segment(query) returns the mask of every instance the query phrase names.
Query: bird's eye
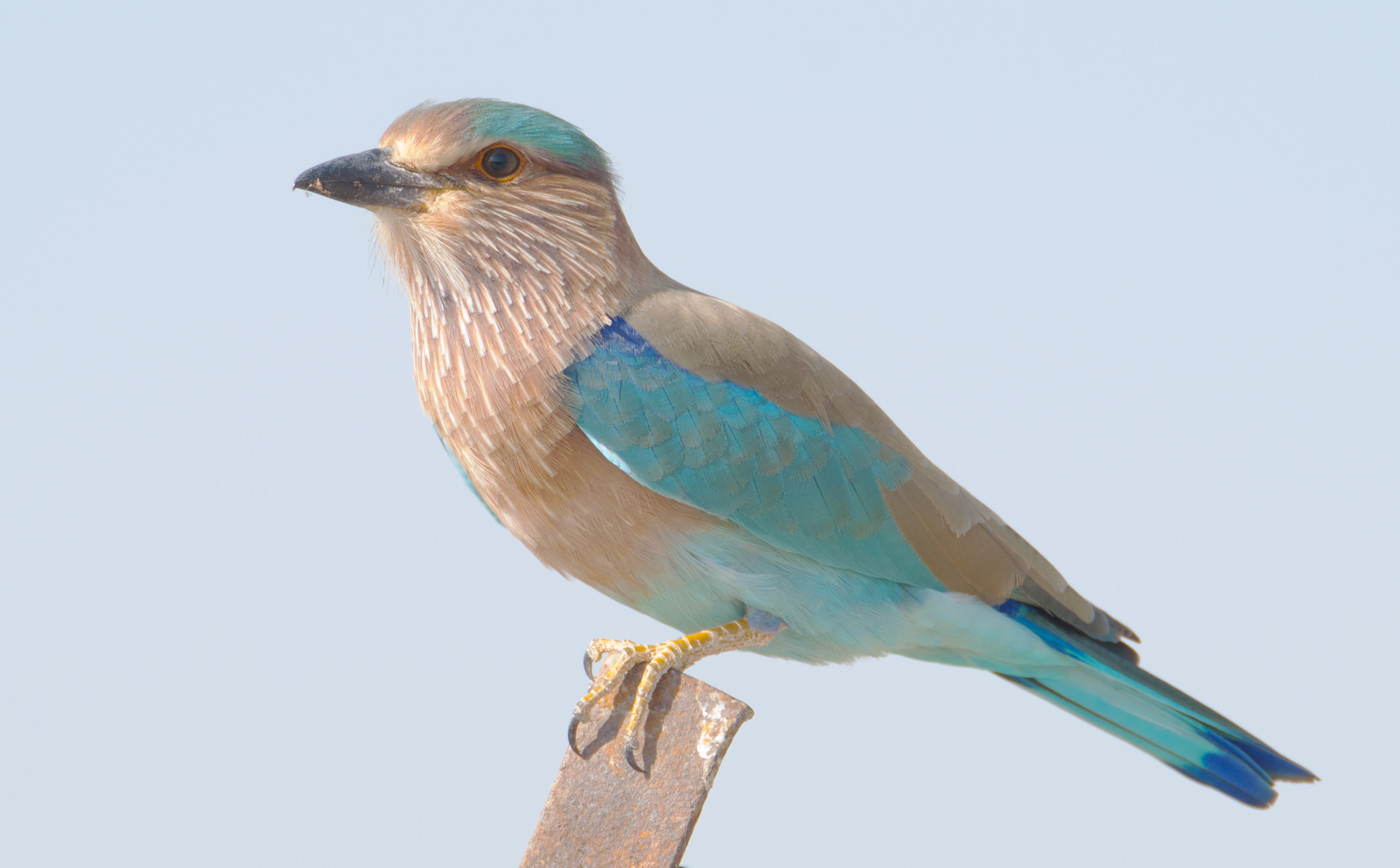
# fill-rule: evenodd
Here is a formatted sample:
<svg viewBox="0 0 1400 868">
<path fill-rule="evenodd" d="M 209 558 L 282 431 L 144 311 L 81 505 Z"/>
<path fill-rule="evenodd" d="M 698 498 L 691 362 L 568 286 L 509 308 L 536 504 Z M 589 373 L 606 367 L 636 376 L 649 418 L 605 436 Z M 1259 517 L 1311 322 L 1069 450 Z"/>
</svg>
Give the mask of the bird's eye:
<svg viewBox="0 0 1400 868">
<path fill-rule="evenodd" d="M 502 182 L 511 180 L 517 176 L 521 170 L 523 163 L 521 156 L 511 148 L 500 146 L 494 146 L 482 152 L 479 161 L 480 170 L 491 178 Z"/>
</svg>

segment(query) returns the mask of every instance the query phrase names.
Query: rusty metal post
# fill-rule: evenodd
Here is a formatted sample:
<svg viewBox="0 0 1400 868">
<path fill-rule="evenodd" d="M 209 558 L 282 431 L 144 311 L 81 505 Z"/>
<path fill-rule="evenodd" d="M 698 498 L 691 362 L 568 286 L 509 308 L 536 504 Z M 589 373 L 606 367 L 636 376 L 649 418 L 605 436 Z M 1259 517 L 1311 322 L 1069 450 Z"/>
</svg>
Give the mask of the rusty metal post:
<svg viewBox="0 0 1400 868">
<path fill-rule="evenodd" d="M 613 694 L 602 699 L 590 722 L 581 726 L 576 738 L 582 756 L 568 749 L 521 864 L 522 868 L 677 868 L 729 744 L 740 726 L 754 715 L 747 705 L 693 678 L 673 671 L 659 681 L 646 724 L 646 738 L 639 764 L 647 771 L 638 773 L 625 760 L 618 735 L 643 669 L 638 665 Z"/>
</svg>

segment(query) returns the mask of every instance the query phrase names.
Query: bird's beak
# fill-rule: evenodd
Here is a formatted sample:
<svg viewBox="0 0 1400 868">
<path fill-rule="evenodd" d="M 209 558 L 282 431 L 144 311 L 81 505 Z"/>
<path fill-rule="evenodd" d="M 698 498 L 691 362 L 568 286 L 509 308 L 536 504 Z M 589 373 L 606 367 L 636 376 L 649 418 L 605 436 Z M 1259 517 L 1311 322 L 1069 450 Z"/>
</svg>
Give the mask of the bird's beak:
<svg viewBox="0 0 1400 868">
<path fill-rule="evenodd" d="M 295 179 L 294 188 L 316 193 L 343 202 L 365 208 L 388 208 L 410 211 L 424 211 L 430 192 L 442 190 L 445 184 L 430 176 L 399 167 L 389 162 L 390 152 L 382 147 L 334 159 L 307 170 Z"/>
</svg>

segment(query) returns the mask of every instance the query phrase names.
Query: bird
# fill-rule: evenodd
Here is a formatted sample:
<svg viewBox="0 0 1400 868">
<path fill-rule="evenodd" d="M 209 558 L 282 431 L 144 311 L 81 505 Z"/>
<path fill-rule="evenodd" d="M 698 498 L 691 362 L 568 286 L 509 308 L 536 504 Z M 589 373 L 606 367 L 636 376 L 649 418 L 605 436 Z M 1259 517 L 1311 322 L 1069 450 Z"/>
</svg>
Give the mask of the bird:
<svg viewBox="0 0 1400 868">
<path fill-rule="evenodd" d="M 1001 518 L 932 463 L 861 388 L 820 354 L 774 322 L 669 278 L 645 256 L 623 213 L 610 157 L 575 125 L 530 106 L 481 98 L 419 104 L 392 121 L 375 148 L 321 163 L 295 178 L 294 188 L 370 210 L 377 242 L 409 301 L 415 379 L 422 406 L 465 482 L 490 514 L 547 566 L 684 634 L 658 645 L 597 638 L 584 654 L 590 686 L 571 714 L 569 735 L 635 666 L 645 667 L 619 735 L 634 768 L 653 692 L 662 675 L 731 649 L 822 665 L 890 655 L 987 670 L 1148 753 L 1189 778 L 1257 809 L 1275 802 L 1277 781 L 1312 782 L 1317 777 L 1228 719 L 1139 667 L 1135 632 L 1081 596 L 1049 561 Z"/>
</svg>

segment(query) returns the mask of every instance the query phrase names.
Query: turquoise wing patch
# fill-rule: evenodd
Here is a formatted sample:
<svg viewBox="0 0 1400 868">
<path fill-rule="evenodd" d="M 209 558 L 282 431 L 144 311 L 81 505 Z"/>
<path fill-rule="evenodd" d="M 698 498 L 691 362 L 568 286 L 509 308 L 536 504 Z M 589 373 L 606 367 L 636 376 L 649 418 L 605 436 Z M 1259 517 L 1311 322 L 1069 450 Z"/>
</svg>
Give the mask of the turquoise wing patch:
<svg viewBox="0 0 1400 868">
<path fill-rule="evenodd" d="M 769 544 L 839 568 L 914 585 L 943 589 L 902 537 L 884 503 L 879 487 L 894 488 L 912 478 L 907 460 L 856 427 L 833 425 L 828 429 L 821 420 L 789 413 L 754 390 L 727 381 L 711 382 L 667 360 L 627 322 L 617 319 L 600 333 L 593 354 L 566 369 L 578 391 L 577 423 L 599 450 L 634 479 L 661 494 L 737 523 Z"/>
</svg>

